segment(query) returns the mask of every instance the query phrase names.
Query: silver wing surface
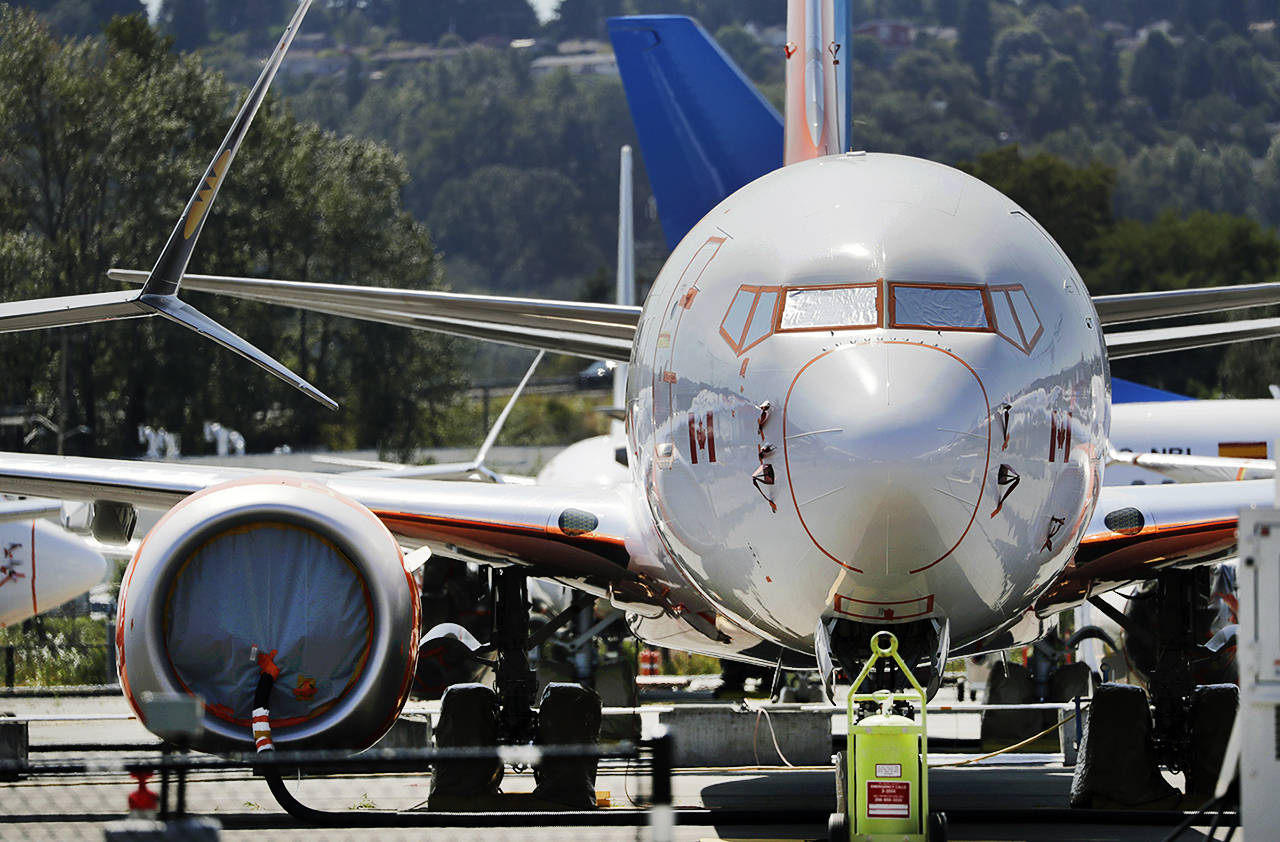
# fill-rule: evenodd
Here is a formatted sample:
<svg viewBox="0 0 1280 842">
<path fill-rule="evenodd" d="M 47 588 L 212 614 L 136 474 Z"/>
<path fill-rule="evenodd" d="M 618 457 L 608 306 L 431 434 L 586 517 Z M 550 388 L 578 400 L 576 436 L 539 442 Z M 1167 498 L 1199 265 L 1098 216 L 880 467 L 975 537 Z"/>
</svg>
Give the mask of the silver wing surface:
<svg viewBox="0 0 1280 842">
<path fill-rule="evenodd" d="M 509 297 L 434 292 L 392 288 L 204 275 L 184 275 L 182 284 L 189 289 L 336 315 L 588 357 L 627 362 L 640 314 L 640 307 Z M 1280 282 L 1235 286 L 1093 297 L 1103 325 L 1212 313 L 1280 303 Z M 1111 331 L 1105 335 L 1109 358 L 1116 359 L 1270 338 L 1280 336 L 1280 318 L 1267 318 L 1172 327 Z M 145 280 L 146 272 L 113 268 L 108 274 L 116 280 L 137 283 Z"/>
<path fill-rule="evenodd" d="M 1103 486 L 1096 509 L 1074 558 L 1037 602 L 1036 609 L 1043 617 L 1077 604 L 1089 597 L 1131 582 L 1154 577 L 1161 570 L 1172 567 L 1192 567 L 1217 561 L 1234 555 L 1237 546 L 1236 529 L 1240 509 L 1273 504 L 1277 489 L 1273 480 L 1247 480 L 1235 482 L 1118 486 Z"/>
<path fill-rule="evenodd" d="M 1191 454 L 1173 454 L 1120 451 L 1112 449 L 1108 457 L 1109 464 L 1122 464 L 1143 468 L 1180 483 L 1235 481 L 1274 478 L 1276 469 L 1275 460 L 1263 459 L 1203 456 Z"/>
<path fill-rule="evenodd" d="M 592 359 L 628 360 L 641 308 L 633 306 L 426 291 L 406 289 L 191 274 L 183 277 L 184 288 L 334 315 L 576 355 Z M 144 282 L 145 272 L 113 269 L 107 274 L 118 281 Z"/>
<path fill-rule="evenodd" d="M 611 489 L 562 489 L 539 486 L 438 481 L 291 472 L 14 453 L 0 453 L 0 490 L 71 500 L 111 501 L 148 508 L 168 509 L 193 493 L 227 482 L 252 480 L 266 482 L 282 478 L 326 487 L 369 508 L 405 547 L 429 547 L 434 555 L 497 566 L 519 565 L 532 575 L 634 603 L 661 605 L 662 601 L 642 576 L 627 569 L 633 553 L 641 553 L 644 542 L 632 513 L 635 496 L 627 485 Z"/>
</svg>

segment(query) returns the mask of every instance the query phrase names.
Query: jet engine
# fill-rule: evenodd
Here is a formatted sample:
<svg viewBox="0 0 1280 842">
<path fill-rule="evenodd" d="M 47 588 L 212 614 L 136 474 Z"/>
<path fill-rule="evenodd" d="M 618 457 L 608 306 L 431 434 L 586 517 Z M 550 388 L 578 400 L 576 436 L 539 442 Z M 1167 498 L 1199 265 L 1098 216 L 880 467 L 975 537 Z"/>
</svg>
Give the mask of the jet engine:
<svg viewBox="0 0 1280 842">
<path fill-rule="evenodd" d="M 196 695 L 204 703 L 203 732 L 192 740 L 191 748 L 210 752 L 253 750 L 252 722 L 254 691 L 263 671 L 279 669 L 270 701 L 271 732 L 278 748 L 362 750 L 376 742 L 391 726 L 406 700 L 417 660 L 419 613 L 417 590 L 396 540 L 368 508 L 327 488 L 285 477 L 257 478 L 212 487 L 188 498 L 172 509 L 152 528 L 126 571 L 120 593 L 117 627 L 117 652 L 120 680 L 128 701 L 144 724 L 143 693 Z"/>
</svg>

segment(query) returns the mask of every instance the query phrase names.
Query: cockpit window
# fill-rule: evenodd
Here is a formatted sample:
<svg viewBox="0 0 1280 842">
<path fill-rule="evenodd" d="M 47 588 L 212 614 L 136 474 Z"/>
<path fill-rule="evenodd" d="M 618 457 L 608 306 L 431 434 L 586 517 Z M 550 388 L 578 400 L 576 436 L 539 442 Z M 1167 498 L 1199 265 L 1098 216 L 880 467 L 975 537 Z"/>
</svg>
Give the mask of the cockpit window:
<svg viewBox="0 0 1280 842">
<path fill-rule="evenodd" d="M 742 341 L 744 349 L 752 346 L 767 337 L 773 331 L 775 311 L 778 298 L 778 289 L 770 289 L 761 291 L 757 299 L 755 309 L 751 317 Z"/>
<path fill-rule="evenodd" d="M 773 331 L 779 288 L 775 286 L 766 287 L 745 285 L 739 288 L 720 327 L 720 334 L 738 355 L 768 337 Z"/>
<path fill-rule="evenodd" d="M 786 288 L 778 331 L 821 330 L 875 327 L 879 325 L 880 288 L 878 284 Z"/>
<path fill-rule="evenodd" d="M 983 288 L 976 286 L 936 285 L 895 283 L 890 285 L 890 327 L 956 330 L 992 331 Z"/>
<path fill-rule="evenodd" d="M 1003 338 L 1024 352 L 1029 354 L 1044 331 L 1039 318 L 1023 286 L 1019 284 L 993 286 L 988 289 L 991 302 L 991 311 L 995 322 L 996 332 Z"/>
</svg>

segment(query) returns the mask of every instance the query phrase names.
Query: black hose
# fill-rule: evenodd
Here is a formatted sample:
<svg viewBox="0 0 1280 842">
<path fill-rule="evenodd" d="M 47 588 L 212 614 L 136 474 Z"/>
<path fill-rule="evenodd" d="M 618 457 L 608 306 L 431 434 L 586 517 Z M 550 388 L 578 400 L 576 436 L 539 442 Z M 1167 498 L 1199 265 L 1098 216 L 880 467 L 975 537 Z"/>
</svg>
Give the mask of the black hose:
<svg viewBox="0 0 1280 842">
<path fill-rule="evenodd" d="M 1114 651 L 1119 651 L 1119 648 L 1114 640 L 1106 631 L 1095 625 L 1090 625 L 1082 627 L 1078 630 L 1068 639 L 1067 644 L 1068 648 L 1074 649 L 1083 641 L 1089 639 L 1097 639 L 1105 643 Z"/>
<path fill-rule="evenodd" d="M 261 675 L 255 691 L 253 703 L 253 708 L 268 708 L 269 697 L 274 685 L 275 680 L 269 673 L 264 671 Z"/>
</svg>

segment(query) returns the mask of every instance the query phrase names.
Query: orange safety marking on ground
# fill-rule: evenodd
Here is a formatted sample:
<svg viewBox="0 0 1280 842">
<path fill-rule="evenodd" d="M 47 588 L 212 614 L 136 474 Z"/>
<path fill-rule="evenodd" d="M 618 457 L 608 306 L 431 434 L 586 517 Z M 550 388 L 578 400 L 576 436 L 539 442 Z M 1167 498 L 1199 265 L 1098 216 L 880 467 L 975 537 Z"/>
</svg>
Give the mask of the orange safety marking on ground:
<svg viewBox="0 0 1280 842">
<path fill-rule="evenodd" d="M 674 371 L 664 370 L 662 373 L 662 380 L 667 383 L 672 384 L 676 384 L 678 381 L 678 376 Z"/>
<path fill-rule="evenodd" d="M 682 308 L 686 310 L 690 310 L 699 291 L 698 287 L 694 286 L 689 289 L 681 298 L 679 303 Z"/>
<path fill-rule="evenodd" d="M 744 377 L 748 366 L 749 361 L 749 357 L 745 357 L 742 361 L 739 374 L 740 374 L 740 377 Z"/>
</svg>

